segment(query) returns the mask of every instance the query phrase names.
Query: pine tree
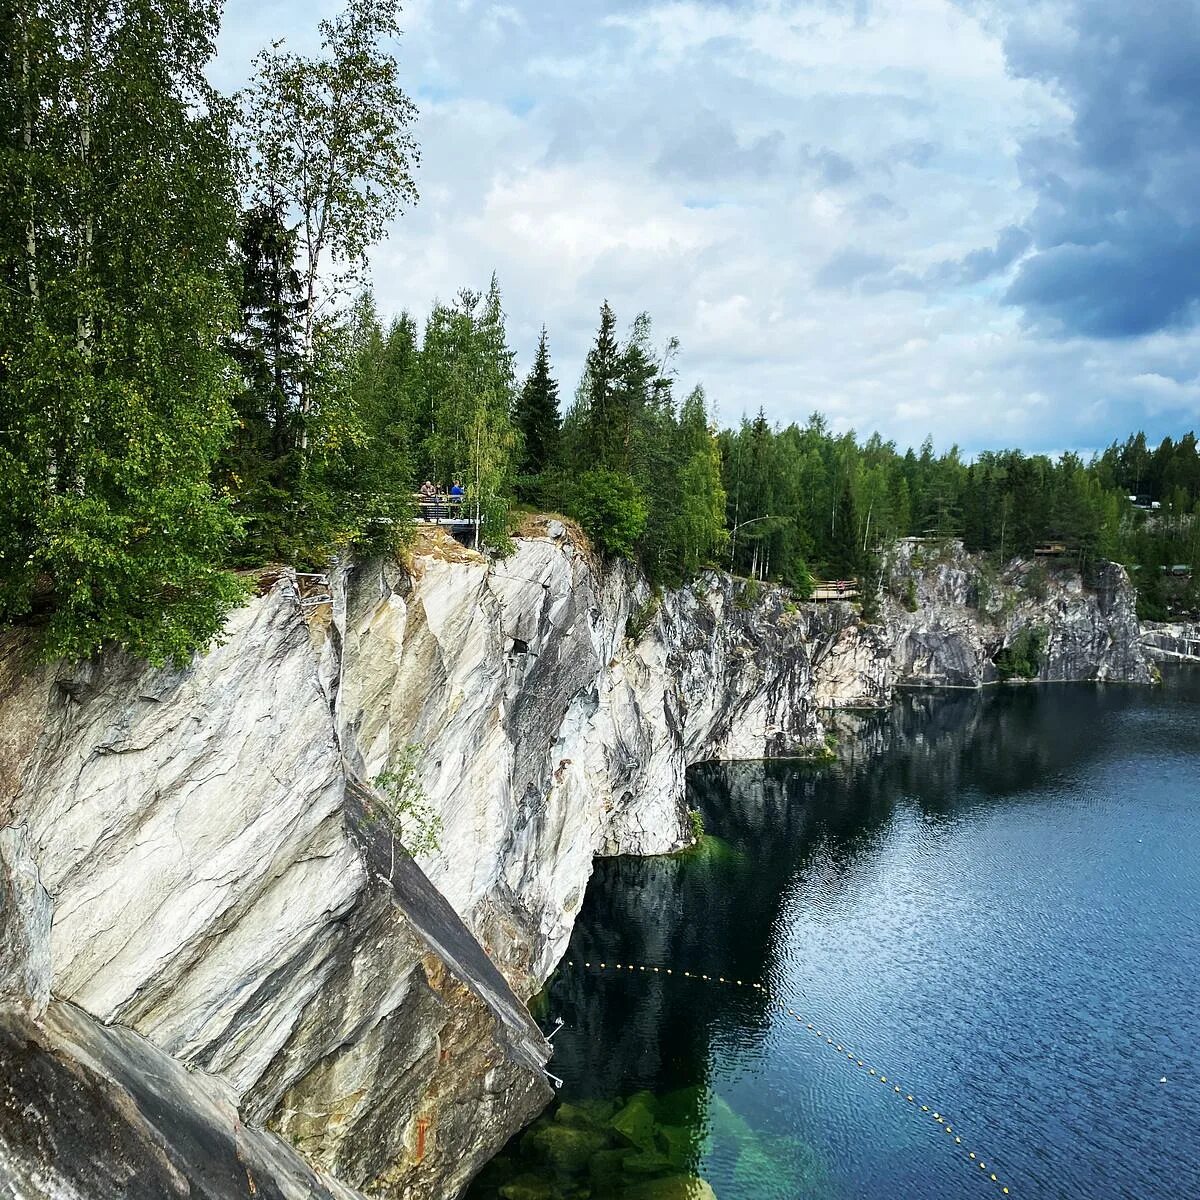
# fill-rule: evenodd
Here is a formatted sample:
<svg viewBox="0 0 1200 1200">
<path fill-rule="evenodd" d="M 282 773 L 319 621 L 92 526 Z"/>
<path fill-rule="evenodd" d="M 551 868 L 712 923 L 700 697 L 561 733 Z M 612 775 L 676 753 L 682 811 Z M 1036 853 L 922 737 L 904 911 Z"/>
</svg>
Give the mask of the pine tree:
<svg viewBox="0 0 1200 1200">
<path fill-rule="evenodd" d="M 557 382 L 551 374 L 547 332 L 543 325 L 533 367 L 521 390 L 515 407 L 514 422 L 522 438 L 518 486 L 522 500 L 538 499 L 541 488 L 541 476 L 555 461 L 558 451 L 561 422 Z"/>
</svg>

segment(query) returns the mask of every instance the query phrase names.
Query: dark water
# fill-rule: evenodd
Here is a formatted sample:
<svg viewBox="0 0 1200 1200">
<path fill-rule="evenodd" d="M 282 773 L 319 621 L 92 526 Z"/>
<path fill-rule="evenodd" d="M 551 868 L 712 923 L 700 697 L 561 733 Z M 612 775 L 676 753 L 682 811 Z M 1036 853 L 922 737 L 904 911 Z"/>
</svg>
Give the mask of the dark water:
<svg viewBox="0 0 1200 1200">
<path fill-rule="evenodd" d="M 883 1197 L 953 1200 L 1008 1194 L 1030 1200 L 1200 1200 L 1200 674 L 1180 672 L 1156 690 L 1051 686 L 908 699 L 851 745 L 838 765 L 743 764 L 697 770 L 691 788 L 715 841 L 690 857 L 602 862 L 594 876 L 567 958 L 594 966 L 562 968 L 544 996 L 543 1026 L 563 1017 L 553 1068 L 565 1080 L 560 1107 L 514 1143 L 471 1193 L 480 1198 L 624 1197 L 663 1200 L 710 1193 L 678 1181 L 692 1174 L 707 1181 L 721 1200 L 878 1200 Z M 612 968 L 614 962 L 667 966 L 763 983 L 764 992 Z M 804 1027 L 810 1021 L 856 1055 L 852 1061 Z M 791 1000 L 804 1024 L 779 1013 L 777 999 Z M 924 1100 L 953 1126 L 950 1134 L 918 1102 Z"/>
</svg>

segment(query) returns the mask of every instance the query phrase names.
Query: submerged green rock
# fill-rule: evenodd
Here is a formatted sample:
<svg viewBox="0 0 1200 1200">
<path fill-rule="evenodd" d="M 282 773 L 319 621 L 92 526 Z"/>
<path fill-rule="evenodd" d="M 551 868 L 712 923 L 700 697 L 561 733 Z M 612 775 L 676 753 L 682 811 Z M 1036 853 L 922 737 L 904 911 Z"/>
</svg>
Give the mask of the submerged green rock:
<svg viewBox="0 0 1200 1200">
<path fill-rule="evenodd" d="M 552 1118 L 556 1123 L 575 1128 L 604 1130 L 617 1110 L 619 1104 L 615 1101 L 585 1099 L 576 1103 L 562 1102 Z"/>
<path fill-rule="evenodd" d="M 549 1180 L 532 1174 L 526 1174 L 516 1178 L 499 1189 L 499 1194 L 502 1200 L 560 1200 L 561 1194 Z"/>
<path fill-rule="evenodd" d="M 681 1176 L 677 1175 L 648 1181 L 628 1188 L 620 1194 L 620 1200 L 717 1200 L 716 1194 L 710 1184 L 696 1176 Z"/>
<path fill-rule="evenodd" d="M 606 1196 L 618 1191 L 625 1180 L 624 1162 L 630 1154 L 629 1150 L 622 1148 L 603 1150 L 592 1156 L 590 1167 L 590 1180 L 596 1196 Z"/>
<path fill-rule="evenodd" d="M 703 834 L 696 843 L 680 852 L 679 857 L 690 865 L 713 865 L 733 861 L 739 857 L 739 853 L 730 843 L 719 837 L 709 834 Z"/>
<path fill-rule="evenodd" d="M 601 1133 L 586 1129 L 579 1129 L 555 1123 L 549 1123 L 533 1130 L 528 1136 L 523 1147 L 531 1155 L 542 1160 L 557 1171 L 570 1176 L 587 1175 L 592 1157 L 598 1152 L 608 1148 L 608 1139 Z"/>
<path fill-rule="evenodd" d="M 711 1187 L 695 1176 L 703 1139 L 704 1099 L 701 1088 L 687 1088 L 660 1098 L 645 1090 L 626 1099 L 565 1101 L 541 1118 L 483 1172 L 470 1194 L 480 1200 L 714 1200 Z"/>
<path fill-rule="evenodd" d="M 659 1130 L 660 1139 L 671 1167 L 677 1170 L 691 1170 L 694 1166 L 699 1152 L 699 1140 L 692 1128 L 684 1126 L 662 1125 Z"/>
<path fill-rule="evenodd" d="M 643 1152 L 652 1153 L 656 1150 L 655 1137 L 658 1122 L 655 1099 L 650 1092 L 639 1092 L 633 1096 L 625 1106 L 618 1111 L 611 1121 L 611 1126 L 629 1142 Z"/>
</svg>

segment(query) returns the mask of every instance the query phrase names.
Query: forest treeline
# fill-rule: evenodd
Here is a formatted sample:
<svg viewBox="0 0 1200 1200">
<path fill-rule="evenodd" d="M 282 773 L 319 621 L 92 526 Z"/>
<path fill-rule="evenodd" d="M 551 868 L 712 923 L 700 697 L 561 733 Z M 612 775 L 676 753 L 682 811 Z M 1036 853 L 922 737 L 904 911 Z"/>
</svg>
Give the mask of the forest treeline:
<svg viewBox="0 0 1200 1200">
<path fill-rule="evenodd" d="M 534 507 L 575 517 L 602 553 L 636 558 L 654 584 L 678 585 L 708 563 L 805 591 L 814 576 L 878 578 L 881 549 L 899 535 L 963 536 L 969 548 L 1008 557 L 1054 540 L 1083 566 L 1112 555 L 1137 567 L 1144 611 L 1155 616 L 1168 604 L 1164 566 L 1196 563 L 1200 461 L 1193 435 L 1152 448 L 1140 434 L 1089 460 L 998 452 L 972 458 L 833 432 L 820 417 L 778 428 L 759 415 L 718 432 L 701 387 L 680 391 L 678 343 L 658 341 L 645 313 L 622 324 L 606 302 L 575 390 L 563 396 L 544 329 L 527 375 L 519 375 L 497 280 L 417 315 L 384 320 L 363 284 L 368 253 L 392 218 L 416 201 L 415 108 L 398 81 L 398 0 L 356 0 L 319 26 L 321 49 L 306 57 L 276 43 L 258 55 L 250 85 L 236 97 L 220 96 L 207 81 L 221 10 L 212 0 L 34 0 L 0 13 L 4 56 L 0 113 L 0 620 L 39 622 L 45 654 L 84 657 L 113 642 L 152 661 L 181 660 L 213 639 L 244 590 L 231 569 L 273 562 L 320 568 L 336 555 L 400 551 L 413 529 L 413 492 L 422 480 L 462 485 L 484 549 L 505 553 L 514 512 Z"/>
</svg>

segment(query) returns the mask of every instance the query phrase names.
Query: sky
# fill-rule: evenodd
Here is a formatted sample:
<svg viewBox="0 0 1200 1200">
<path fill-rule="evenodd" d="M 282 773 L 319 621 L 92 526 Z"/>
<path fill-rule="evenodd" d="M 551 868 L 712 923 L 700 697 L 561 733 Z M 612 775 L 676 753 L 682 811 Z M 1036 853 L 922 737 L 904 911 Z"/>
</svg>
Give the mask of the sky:
<svg viewBox="0 0 1200 1200">
<path fill-rule="evenodd" d="M 519 370 L 527 370 L 543 322 L 564 397 L 571 396 L 606 298 L 624 327 L 642 310 L 653 316 L 656 340 L 679 339 L 679 393 L 701 381 L 722 425 L 762 409 L 773 422 L 803 421 L 816 409 L 834 426 L 917 446 L 928 433 L 938 447 L 1093 451 L 1142 427 L 1154 441 L 1200 423 L 1200 0 L 506 0 L 406 0 L 397 48 L 405 88 L 419 106 L 420 200 L 371 254 L 370 277 L 382 312 L 417 314 L 498 273 Z M 276 37 L 298 50 L 315 49 L 317 21 L 340 5 L 228 0 L 213 82 L 230 89 L 245 81 L 254 52 Z"/>
</svg>

